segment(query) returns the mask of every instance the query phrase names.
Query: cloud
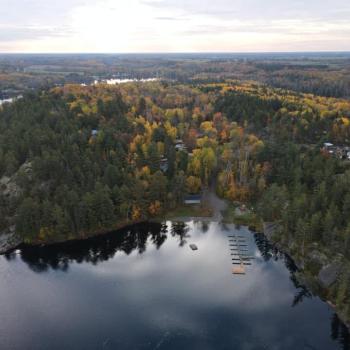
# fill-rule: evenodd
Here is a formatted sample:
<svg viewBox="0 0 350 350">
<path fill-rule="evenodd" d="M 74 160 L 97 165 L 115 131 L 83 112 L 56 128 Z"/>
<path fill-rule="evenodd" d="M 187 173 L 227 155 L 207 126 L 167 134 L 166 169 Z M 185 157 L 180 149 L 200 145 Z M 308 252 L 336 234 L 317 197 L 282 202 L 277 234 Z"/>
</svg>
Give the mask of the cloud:
<svg viewBox="0 0 350 350">
<path fill-rule="evenodd" d="M 328 1 L 322 0 L 293 1 L 289 0 L 215 0 L 217 1 L 208 0 L 142 0 L 143 3 L 154 8 L 172 10 L 178 10 L 192 16 L 205 16 L 213 18 L 219 18 L 223 20 L 259 20 L 298 19 L 316 19 L 316 18 L 328 20 L 349 20 L 350 4 L 348 0 L 333 0 L 331 8 Z"/>
<path fill-rule="evenodd" d="M 334 41 L 333 47 L 350 50 L 350 2 L 346 0 L 333 0 L 331 9 L 327 0 L 264 0 L 127 0 L 62 0 L 58 1 L 38 0 L 0 0 L 0 51 L 10 47 L 15 51 L 94 52 L 211 51 L 256 51 L 279 50 L 282 45 L 290 45 L 290 51 L 302 48 L 307 50 L 311 42 L 313 48 L 317 43 L 318 50 L 327 50 L 330 40 Z"/>
<path fill-rule="evenodd" d="M 278 20 L 276 21 L 233 21 L 229 23 L 225 23 L 216 25 L 207 25 L 203 24 L 194 26 L 183 33 L 187 35 L 220 35 L 229 33 L 233 34 L 238 33 L 280 34 L 289 35 L 300 35 L 304 36 L 313 35 L 338 35 L 345 36 L 350 35 L 350 23 L 346 21 L 341 23 L 333 24 L 335 23 L 323 23 L 319 20 L 307 22 L 300 20 Z"/>
<path fill-rule="evenodd" d="M 62 0 L 58 1 L 36 0 L 0 0 L 0 15 L 3 23 L 18 24 L 23 23 L 27 24 L 42 23 L 54 23 L 52 22 L 60 23 L 61 18 L 65 18 L 72 8 L 78 6 L 82 6 L 85 4 L 94 3 L 93 1 L 85 0 Z"/>
<path fill-rule="evenodd" d="M 0 0 L 0 44 L 4 44 L 4 42 L 12 42 L 18 40 L 33 40 L 50 37 L 51 38 L 66 36 L 73 34 L 70 24 L 70 20 L 69 16 L 72 9 L 77 6 L 81 6 L 85 4 L 93 3 L 93 1 L 85 0 L 62 0 L 58 1 L 36 0 Z"/>
<path fill-rule="evenodd" d="M 184 20 L 184 18 L 164 16 L 165 17 L 155 17 L 156 20 L 167 21 L 173 21 Z"/>
<path fill-rule="evenodd" d="M 0 26 L 0 42 L 8 42 L 22 40 L 32 40 L 44 38 L 67 37 L 74 33 L 71 29 L 63 26 L 61 27 L 50 27 L 20 26 Z"/>
</svg>

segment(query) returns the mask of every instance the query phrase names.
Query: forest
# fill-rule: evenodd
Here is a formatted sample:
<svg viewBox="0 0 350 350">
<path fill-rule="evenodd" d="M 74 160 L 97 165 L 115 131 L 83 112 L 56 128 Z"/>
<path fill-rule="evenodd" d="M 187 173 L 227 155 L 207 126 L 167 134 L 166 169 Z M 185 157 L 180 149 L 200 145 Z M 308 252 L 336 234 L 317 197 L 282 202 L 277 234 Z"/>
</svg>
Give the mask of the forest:
<svg viewBox="0 0 350 350">
<path fill-rule="evenodd" d="M 0 100 L 11 97 L 15 97 L 29 91 L 67 84 L 92 84 L 95 80 L 112 79 L 130 79 L 157 78 L 171 82 L 193 83 L 224 82 L 228 79 L 253 81 L 275 87 L 330 97 L 346 98 L 350 97 L 350 54 L 345 52 L 329 53 L 269 53 L 253 54 L 235 53 L 159 54 L 17 54 L 0 55 Z"/>
<path fill-rule="evenodd" d="M 39 244 L 87 237 L 94 234 L 111 231 L 129 224 L 166 216 L 168 211 L 182 205 L 185 195 L 200 193 L 210 186 L 215 186 L 218 195 L 233 203 L 247 203 L 263 221 L 278 223 L 277 240 L 289 248 L 290 253 L 297 258 L 308 273 L 315 276 L 326 262 L 336 260 L 342 267 L 336 282 L 326 292 L 325 298 L 333 301 L 346 319 L 350 317 L 349 245 L 350 241 L 350 161 L 324 150 L 323 143 L 328 142 L 345 147 L 350 146 L 350 102 L 345 99 L 326 97 L 270 87 L 263 84 L 229 80 L 225 82 L 187 83 L 163 81 L 114 85 L 101 84 L 85 86 L 73 84 L 27 93 L 13 104 L 5 103 L 0 108 L 0 230 L 4 232 L 14 227 L 23 242 Z"/>
</svg>

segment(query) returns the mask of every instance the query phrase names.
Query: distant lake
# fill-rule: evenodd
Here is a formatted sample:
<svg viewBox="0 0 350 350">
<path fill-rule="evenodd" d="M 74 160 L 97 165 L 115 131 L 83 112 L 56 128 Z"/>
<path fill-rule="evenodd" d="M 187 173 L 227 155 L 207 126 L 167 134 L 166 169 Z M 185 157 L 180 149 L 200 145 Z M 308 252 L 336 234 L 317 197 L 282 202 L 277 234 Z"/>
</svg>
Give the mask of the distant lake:
<svg viewBox="0 0 350 350">
<path fill-rule="evenodd" d="M 160 79 L 156 78 L 149 78 L 145 79 L 109 79 L 95 80 L 94 85 L 101 83 L 107 84 L 109 85 L 113 85 L 125 83 L 134 82 L 150 82 L 157 81 Z"/>
<path fill-rule="evenodd" d="M 199 222 L 179 223 L 168 222 L 138 225 L 100 237 L 81 242 L 74 242 L 43 248 L 24 248 L 6 257 L 0 256 L 0 350 L 86 349 L 213 349 L 256 350 L 349 349 L 349 333 L 328 305 L 310 294 L 306 288 L 299 284 L 294 275 L 296 268 L 291 260 L 270 246 L 262 235 L 254 234 L 244 227 L 224 226 L 216 222 L 204 223 Z M 240 235 L 247 244 L 247 250 L 255 258 L 242 276 L 232 275 L 231 254 L 229 244 L 229 235 Z M 188 244 L 197 244 L 198 251 L 191 250 Z"/>
<path fill-rule="evenodd" d="M 14 98 L 0 99 L 0 105 L 4 104 L 5 103 L 12 103 L 15 99 L 19 99 L 23 97 L 22 96 L 18 96 Z"/>
<path fill-rule="evenodd" d="M 0 105 L 4 104 L 5 103 L 9 103 L 13 102 L 13 98 L 10 98 L 6 99 L 0 99 Z"/>
</svg>

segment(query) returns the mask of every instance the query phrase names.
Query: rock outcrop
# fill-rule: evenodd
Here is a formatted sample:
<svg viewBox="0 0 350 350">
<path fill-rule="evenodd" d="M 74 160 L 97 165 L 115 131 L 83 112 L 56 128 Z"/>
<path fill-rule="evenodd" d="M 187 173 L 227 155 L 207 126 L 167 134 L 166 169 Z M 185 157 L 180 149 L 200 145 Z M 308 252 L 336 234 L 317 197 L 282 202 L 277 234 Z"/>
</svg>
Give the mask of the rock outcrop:
<svg viewBox="0 0 350 350">
<path fill-rule="evenodd" d="M 3 232 L 0 232 L 0 254 L 3 254 L 13 249 L 15 249 L 18 245 L 22 243 L 20 238 L 16 235 L 15 230 L 15 226 L 11 226 L 9 229 Z"/>
<path fill-rule="evenodd" d="M 30 162 L 26 162 L 19 168 L 17 172 L 10 177 L 4 175 L 0 180 L 0 194 L 5 201 L 9 203 L 15 202 L 17 198 L 21 196 L 22 190 L 20 183 L 20 179 L 24 176 L 31 180 L 32 174 L 32 165 Z M 15 248 L 21 243 L 21 239 L 16 235 L 16 231 L 14 223 L 14 217 L 6 217 L 8 227 L 0 231 L 0 254 L 3 254 L 10 250 Z"/>
<path fill-rule="evenodd" d="M 341 265 L 336 262 L 325 266 L 319 271 L 318 278 L 319 281 L 324 288 L 328 288 L 333 284 L 335 283 L 341 271 Z"/>
<path fill-rule="evenodd" d="M 276 232 L 278 232 L 279 228 L 279 224 L 275 222 L 264 222 L 263 225 L 263 230 L 266 237 L 272 242 L 274 242 L 274 241 L 273 237 Z"/>
</svg>

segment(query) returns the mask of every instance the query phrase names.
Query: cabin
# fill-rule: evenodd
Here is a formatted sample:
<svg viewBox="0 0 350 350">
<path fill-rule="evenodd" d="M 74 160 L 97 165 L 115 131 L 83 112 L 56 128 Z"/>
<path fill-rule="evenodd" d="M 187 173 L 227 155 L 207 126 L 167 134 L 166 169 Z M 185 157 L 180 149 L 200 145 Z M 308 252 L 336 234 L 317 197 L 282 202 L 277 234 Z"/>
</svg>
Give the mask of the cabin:
<svg viewBox="0 0 350 350">
<path fill-rule="evenodd" d="M 331 143 L 327 142 L 323 144 L 323 150 L 327 152 L 332 155 L 335 154 L 335 153 L 337 149 L 338 148 Z"/>
<path fill-rule="evenodd" d="M 184 202 L 186 204 L 192 205 L 197 204 L 201 204 L 202 198 L 203 197 L 199 194 L 197 195 L 189 195 L 185 197 Z"/>
<path fill-rule="evenodd" d="M 184 144 L 179 144 L 175 145 L 175 150 L 178 151 L 186 151 L 187 148 L 186 147 Z"/>
<path fill-rule="evenodd" d="M 327 142 L 323 144 L 323 146 L 322 150 L 326 152 L 331 155 L 340 159 L 350 159 L 350 148 L 347 146 L 339 145 L 335 145 L 331 143 Z"/>
<path fill-rule="evenodd" d="M 162 158 L 160 162 L 160 170 L 165 173 L 166 172 L 167 172 L 169 167 L 168 160 L 167 158 Z"/>
<path fill-rule="evenodd" d="M 178 151 L 187 151 L 187 147 L 186 146 L 182 140 L 179 139 L 175 141 L 175 150 Z"/>
</svg>

